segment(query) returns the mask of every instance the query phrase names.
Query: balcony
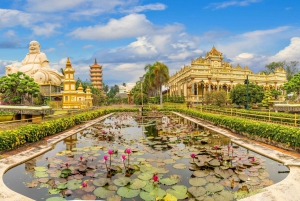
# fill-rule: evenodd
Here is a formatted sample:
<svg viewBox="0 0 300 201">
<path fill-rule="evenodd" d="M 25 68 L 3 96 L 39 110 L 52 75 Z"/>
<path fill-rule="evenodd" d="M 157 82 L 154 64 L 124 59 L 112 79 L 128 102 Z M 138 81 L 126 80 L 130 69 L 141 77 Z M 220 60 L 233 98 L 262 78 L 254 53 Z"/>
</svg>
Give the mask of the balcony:
<svg viewBox="0 0 300 201">
<path fill-rule="evenodd" d="M 90 78 L 91 81 L 102 81 L 102 78 L 92 78 L 94 77 Z"/>
<path fill-rule="evenodd" d="M 91 68 L 90 73 L 102 73 L 102 70 L 101 69 L 97 70 L 99 69 L 92 69 Z"/>
</svg>

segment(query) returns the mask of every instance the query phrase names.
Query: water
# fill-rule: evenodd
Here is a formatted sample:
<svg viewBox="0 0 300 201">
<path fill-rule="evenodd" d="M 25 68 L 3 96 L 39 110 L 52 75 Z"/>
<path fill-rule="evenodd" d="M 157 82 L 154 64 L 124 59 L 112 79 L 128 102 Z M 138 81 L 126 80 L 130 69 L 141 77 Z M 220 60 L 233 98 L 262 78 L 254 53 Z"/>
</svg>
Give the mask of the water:
<svg viewBox="0 0 300 201">
<path fill-rule="evenodd" d="M 62 196 L 61 192 L 54 195 L 48 193 L 49 188 L 41 187 L 43 183 L 39 181 L 37 186 L 33 188 L 26 187 L 26 184 L 38 179 L 34 177 L 35 172 L 34 167 L 39 166 L 47 167 L 48 163 L 56 167 L 48 168 L 61 170 L 66 168 L 65 163 L 70 162 L 69 166 L 74 168 L 80 161 L 80 156 L 88 160 L 88 166 L 95 166 L 98 168 L 87 172 L 94 172 L 96 179 L 86 175 L 86 171 L 80 174 L 83 175 L 82 181 L 87 180 L 88 184 L 97 188 L 91 181 L 100 178 L 105 178 L 107 172 L 105 164 L 103 162 L 103 156 L 107 154 L 108 149 L 118 150 L 118 154 L 112 155 L 112 165 L 118 166 L 122 168 L 122 172 L 112 176 L 111 181 L 116 179 L 125 175 L 125 168 L 120 158 L 126 148 L 130 148 L 137 152 L 130 155 L 130 164 L 136 164 L 141 167 L 143 163 L 151 164 L 154 167 L 161 167 L 169 170 L 169 173 L 159 174 L 160 180 L 171 175 L 179 175 L 180 181 L 175 185 L 183 185 L 188 188 L 191 187 L 190 180 L 194 171 L 189 170 L 189 167 L 195 167 L 195 165 L 190 163 L 192 160 L 189 154 L 196 153 L 202 149 L 208 150 L 211 154 L 224 152 L 223 158 L 226 156 L 226 146 L 230 145 L 231 149 L 234 149 L 235 162 L 238 163 L 240 158 L 245 161 L 252 157 L 260 163 L 260 169 L 266 177 L 258 180 L 259 185 L 255 184 L 256 176 L 245 182 L 235 182 L 233 187 L 229 186 L 230 179 L 220 179 L 218 183 L 222 183 L 226 192 L 233 194 L 244 186 L 248 186 L 250 191 L 258 190 L 273 183 L 277 183 L 286 177 L 288 173 L 278 173 L 279 171 L 284 172 L 289 171 L 287 167 L 273 160 L 232 144 L 229 138 L 219 134 L 210 132 L 208 137 L 207 131 L 184 119 L 173 117 L 174 127 L 174 132 L 172 135 L 170 127 L 164 130 L 159 131 L 153 126 L 145 124 L 153 119 L 142 118 L 136 121 L 132 118 L 123 116 L 121 121 L 117 117 L 113 117 L 97 124 L 62 141 L 56 144 L 54 149 L 36 158 L 32 159 L 9 170 L 4 176 L 3 180 L 8 187 L 17 192 L 35 200 L 45 200 L 52 197 Z M 71 200 L 82 197 L 87 194 L 93 194 L 93 191 L 87 193 L 80 188 L 73 191 L 72 196 L 65 196 L 65 200 Z M 204 168 L 209 175 L 203 178 L 206 179 L 210 176 L 215 177 L 214 168 Z M 66 150 L 71 151 L 77 150 L 78 155 L 72 152 L 73 156 L 62 154 Z M 207 191 L 203 196 L 218 196 L 220 192 L 212 193 Z M 187 167 L 183 169 L 176 169 L 172 166 L 176 164 L 181 164 Z M 137 171 L 129 177 L 132 179 L 137 178 L 142 173 Z M 48 177 L 54 179 L 57 183 L 66 181 L 58 177 Z M 173 188 L 170 186 L 161 184 L 160 187 L 165 190 Z M 170 164 L 163 163 L 172 158 L 176 161 Z M 55 166 L 54 159 L 61 159 L 61 163 Z M 251 168 L 245 168 L 244 172 L 249 175 Z M 142 200 L 139 196 L 132 198 L 135 200 Z M 217 151 L 211 149 L 215 146 L 219 146 Z M 261 184 L 263 180 L 270 183 L 264 185 Z M 170 134 L 164 134 L 168 129 Z M 102 134 L 104 131 L 112 134 Z M 208 184 L 202 186 L 204 189 Z M 103 149 L 98 149 L 100 145 Z M 122 198 L 122 200 L 130 200 L 128 199 Z M 160 123 L 157 127 L 161 128 Z M 138 126 L 142 124 L 145 126 Z"/>
</svg>

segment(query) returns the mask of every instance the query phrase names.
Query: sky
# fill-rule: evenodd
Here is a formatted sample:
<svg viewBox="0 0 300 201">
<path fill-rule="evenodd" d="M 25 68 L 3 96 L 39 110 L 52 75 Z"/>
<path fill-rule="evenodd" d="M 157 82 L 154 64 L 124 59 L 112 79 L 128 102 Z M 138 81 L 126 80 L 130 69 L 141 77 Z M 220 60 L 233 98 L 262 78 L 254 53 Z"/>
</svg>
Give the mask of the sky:
<svg viewBox="0 0 300 201">
<path fill-rule="evenodd" d="M 154 1 L 150 0 L 0 0 L 0 75 L 5 75 L 5 66 L 12 63 L 20 64 L 28 52 L 28 45 L 30 41 L 35 40 L 41 44 L 41 51 L 46 54 L 52 68 L 59 69 L 65 67 L 67 57 L 69 57 L 76 72 L 75 77 L 89 81 L 89 65 L 93 65 L 95 57 L 99 64 L 103 66 L 103 75 L 104 83 L 110 85 L 135 82 L 144 74 L 144 66 L 159 61 L 164 63 L 169 67 L 171 76 L 185 65 L 190 65 L 191 59 L 201 57 L 214 46 L 224 55 L 224 59 L 234 65 L 248 66 L 255 73 L 264 70 L 266 64 L 275 61 L 283 61 L 300 60 L 300 1 L 296 0 L 161 0 Z"/>
</svg>

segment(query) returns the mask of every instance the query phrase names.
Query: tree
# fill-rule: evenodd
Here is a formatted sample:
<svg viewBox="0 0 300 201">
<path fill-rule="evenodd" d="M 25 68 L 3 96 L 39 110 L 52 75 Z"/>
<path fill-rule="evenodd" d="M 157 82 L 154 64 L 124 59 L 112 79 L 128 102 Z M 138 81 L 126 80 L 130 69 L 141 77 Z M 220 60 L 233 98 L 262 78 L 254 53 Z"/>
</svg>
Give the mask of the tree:
<svg viewBox="0 0 300 201">
<path fill-rule="evenodd" d="M 286 90 L 287 90 L 288 93 L 292 92 L 296 92 L 299 96 L 300 92 L 299 94 L 300 90 L 300 72 L 298 73 L 291 78 L 292 79 L 288 81 L 288 82 L 283 85 L 283 89 Z"/>
<path fill-rule="evenodd" d="M 109 86 L 104 83 L 103 84 L 103 90 L 106 94 L 109 90 Z"/>
<path fill-rule="evenodd" d="M 265 90 L 264 96 L 262 102 L 262 106 L 267 107 L 269 106 L 271 99 L 272 101 L 272 96 L 271 91 L 272 90 L 269 89 Z"/>
<path fill-rule="evenodd" d="M 126 87 L 126 83 L 121 84 L 125 87 Z"/>
<path fill-rule="evenodd" d="M 10 74 L 6 76 L 1 77 L 0 80 L 0 93 L 2 94 L 2 98 L 4 102 L 8 102 L 12 104 L 17 104 L 26 102 L 28 104 L 32 103 L 33 99 L 33 97 L 36 97 L 39 91 L 39 86 L 36 82 L 35 83 L 33 78 L 31 78 L 27 75 L 21 72 L 17 72 L 17 73 Z"/>
<path fill-rule="evenodd" d="M 107 92 L 107 97 L 110 98 L 114 98 L 115 96 L 119 91 L 119 86 L 117 85 L 113 85 L 115 86 L 110 87 L 110 89 L 108 93 Z"/>
<path fill-rule="evenodd" d="M 220 107 L 221 106 L 226 104 L 227 99 L 227 95 L 226 91 L 222 90 L 220 91 L 215 91 L 211 92 L 212 100 L 213 104 L 214 104 Z"/>
<path fill-rule="evenodd" d="M 162 86 L 168 82 L 169 78 L 169 71 L 168 67 L 164 64 L 160 62 L 156 61 L 155 63 L 151 65 L 151 64 L 146 65 L 144 69 L 147 71 L 145 75 L 144 76 L 145 78 L 143 86 L 145 85 L 147 88 L 148 93 L 154 89 L 156 89 L 156 91 L 159 91 L 160 97 L 160 105 L 162 106 L 163 97 L 162 96 Z"/>
<path fill-rule="evenodd" d="M 246 107 L 247 99 L 246 101 L 247 95 L 246 91 L 247 91 L 246 87 L 248 87 L 244 84 L 239 84 L 235 86 L 230 93 L 230 97 L 233 104 L 234 103 L 238 105 L 245 105 Z M 262 101 L 264 94 L 263 88 L 262 87 L 258 85 L 253 83 L 249 83 L 248 90 L 248 94 L 249 100 L 248 104 L 257 103 Z"/>
<path fill-rule="evenodd" d="M 265 72 L 267 74 L 274 73 L 276 69 L 276 68 L 283 67 L 285 69 L 288 82 L 298 71 L 299 71 L 297 67 L 299 63 L 299 61 L 292 61 L 288 62 L 284 61 L 279 61 L 281 62 L 272 62 L 266 65 L 265 68 L 267 68 L 267 70 L 261 72 Z"/>
</svg>

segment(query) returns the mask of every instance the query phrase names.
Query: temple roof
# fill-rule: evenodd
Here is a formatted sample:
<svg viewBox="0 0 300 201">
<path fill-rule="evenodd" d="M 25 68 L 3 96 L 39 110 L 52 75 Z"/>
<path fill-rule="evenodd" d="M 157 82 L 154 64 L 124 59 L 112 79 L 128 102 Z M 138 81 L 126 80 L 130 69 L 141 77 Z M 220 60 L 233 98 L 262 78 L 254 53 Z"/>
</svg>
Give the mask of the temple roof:
<svg viewBox="0 0 300 201">
<path fill-rule="evenodd" d="M 89 67 L 93 67 L 91 68 L 95 67 L 99 68 L 100 67 L 101 68 L 103 66 L 99 65 L 98 64 L 96 58 L 95 59 L 94 64 Z"/>
<path fill-rule="evenodd" d="M 67 59 L 66 68 L 65 67 L 64 72 L 75 72 L 75 71 L 72 67 L 72 65 L 70 61 L 70 60 L 69 56 Z"/>
<path fill-rule="evenodd" d="M 213 46 L 210 52 L 207 53 L 207 55 L 221 56 L 222 56 L 222 53 L 220 52 Z"/>
</svg>

